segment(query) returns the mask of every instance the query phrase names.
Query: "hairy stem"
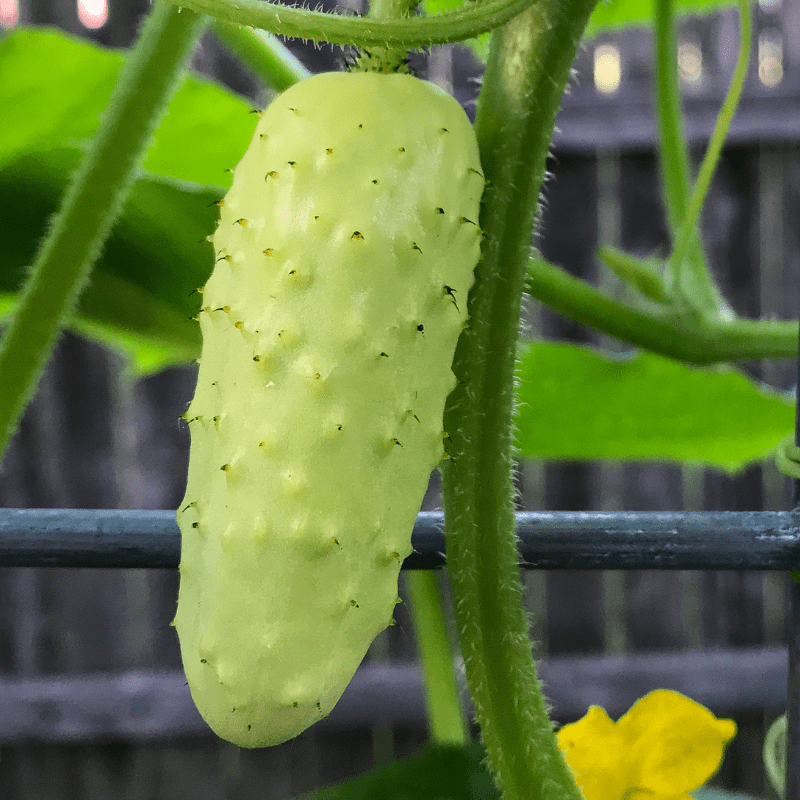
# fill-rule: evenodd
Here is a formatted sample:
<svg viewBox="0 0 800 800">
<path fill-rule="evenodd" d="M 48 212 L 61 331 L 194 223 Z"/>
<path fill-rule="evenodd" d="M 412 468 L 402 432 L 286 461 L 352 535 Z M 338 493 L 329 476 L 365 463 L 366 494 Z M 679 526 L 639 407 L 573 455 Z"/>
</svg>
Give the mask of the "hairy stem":
<svg viewBox="0 0 800 800">
<path fill-rule="evenodd" d="M 664 279 L 660 271 L 648 263 L 618 249 L 606 246 L 599 248 L 597 254 L 599 259 L 611 270 L 627 284 L 649 299 L 661 304 L 668 304 L 670 300 L 666 288 Z"/>
<path fill-rule="evenodd" d="M 410 72 L 406 62 L 408 48 L 401 46 L 391 46 L 387 45 L 371 48 L 362 47 L 360 55 L 356 63 L 351 68 L 351 72 L 368 71 L 385 73 L 402 72 Z M 377 20 L 392 20 L 409 18 L 420 0 L 372 0 L 369 7 L 369 18 Z"/>
<path fill-rule="evenodd" d="M 655 100 L 662 180 L 668 222 L 673 241 L 677 241 L 685 228 L 691 183 L 689 156 L 683 126 L 680 85 L 677 60 L 678 50 L 674 0 L 655 0 L 654 17 L 654 52 Z M 705 255 L 699 232 L 692 223 L 680 257 L 671 261 L 666 274 L 669 291 L 674 303 L 714 316 L 728 309 L 713 280 Z"/>
<path fill-rule="evenodd" d="M 463 745 L 469 743 L 469 732 L 454 673 L 453 653 L 444 618 L 436 572 L 431 570 L 410 570 L 405 573 L 406 584 L 410 594 L 411 606 L 422 669 L 431 738 L 436 742 Z"/>
<path fill-rule="evenodd" d="M 157 0 L 118 79 L 110 104 L 80 166 L 76 169 L 58 212 L 53 217 L 20 295 L 18 306 L 0 343 L 0 373 L 4 387 L 0 395 L 0 458 L 4 451 L 33 392 L 59 334 L 67 322 L 101 248 L 122 209 L 155 128 L 162 117 L 184 71 L 185 64 L 206 21 L 191 12 L 179 13 L 178 9 Z"/>
<path fill-rule="evenodd" d="M 685 217 L 691 184 L 689 158 L 684 132 L 677 58 L 677 30 L 673 5 L 674 0 L 655 0 L 654 15 L 654 66 L 655 100 L 664 198 L 670 230 L 675 234 L 679 231 Z"/>
<path fill-rule="evenodd" d="M 215 20 L 210 25 L 212 31 L 246 66 L 250 68 L 265 85 L 280 93 L 298 81 L 307 77 L 311 74 L 277 37 L 269 33 Z"/>
<path fill-rule="evenodd" d="M 264 0 L 169 0 L 178 5 L 229 23 L 257 28 L 282 35 L 332 43 L 363 47 L 392 46 L 411 49 L 466 40 L 501 25 L 524 10 L 536 0 L 481 0 L 466 3 L 457 9 L 429 17 L 420 16 L 401 19 L 380 19 L 314 11 L 304 8 L 283 5 Z"/>
<path fill-rule="evenodd" d="M 533 662 L 522 595 L 515 535 L 512 469 L 514 373 L 521 299 L 526 281 L 533 229 L 548 148 L 561 98 L 582 33 L 595 0 L 551 0 L 535 5 L 493 34 L 476 117 L 476 129 L 487 182 L 480 220 L 486 238 L 469 301 L 470 323 L 459 341 L 453 367 L 460 382 L 448 399 L 445 415 L 450 457 L 442 466 L 448 566 L 468 684 L 475 706 L 490 767 L 506 800 L 580 800 L 581 795 L 557 745 Z"/>
<path fill-rule="evenodd" d="M 530 295 L 572 319 L 623 341 L 688 363 L 705 364 L 763 358 L 795 358 L 797 354 L 797 321 L 736 319 L 730 320 L 705 319 L 693 314 L 681 313 L 669 308 L 654 310 L 634 308 L 610 296 L 559 267 L 539 258 L 530 260 L 527 288 Z"/>
<path fill-rule="evenodd" d="M 688 203 L 679 234 L 671 259 L 671 264 L 675 270 L 683 263 L 689 250 L 705 199 L 724 144 L 725 139 L 739 101 L 748 69 L 752 25 L 749 0 L 739 0 L 740 20 L 740 36 L 738 58 L 730 86 L 715 124 L 709 144 L 705 153 L 691 197 Z M 711 277 L 706 272 L 709 282 Z"/>
</svg>

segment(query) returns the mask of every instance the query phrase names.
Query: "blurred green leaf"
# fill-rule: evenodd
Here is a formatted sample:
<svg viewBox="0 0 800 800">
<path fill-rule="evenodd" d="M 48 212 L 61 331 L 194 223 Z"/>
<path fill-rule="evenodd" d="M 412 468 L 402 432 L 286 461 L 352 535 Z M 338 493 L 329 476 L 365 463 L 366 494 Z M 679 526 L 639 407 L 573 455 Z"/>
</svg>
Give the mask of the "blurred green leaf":
<svg viewBox="0 0 800 800">
<path fill-rule="evenodd" d="M 764 771 L 776 795 L 783 800 L 786 796 L 786 771 L 787 767 L 786 746 L 788 727 L 787 717 L 785 713 L 775 719 L 770 726 L 765 737 L 762 752 Z M 797 581 L 797 573 L 788 573 Z"/>
<path fill-rule="evenodd" d="M 524 457 L 558 460 L 653 460 L 697 463 L 733 472 L 766 455 L 794 426 L 794 408 L 791 400 L 750 380 L 742 373 L 730 367 L 699 369 L 647 352 L 614 356 L 583 346 L 544 341 L 523 347 L 518 372 L 520 382 L 517 443 Z"/>
<path fill-rule="evenodd" d="M 599 2 L 590 18 L 585 34 L 586 37 L 592 37 L 602 32 L 618 30 L 638 26 L 646 26 L 651 24 L 653 19 L 654 0 L 610 0 L 606 2 Z M 723 8 L 736 6 L 735 0 L 674 0 L 675 11 L 679 15 L 704 15 L 714 13 Z"/>
<path fill-rule="evenodd" d="M 52 29 L 22 27 L 0 39 L 0 106 L 3 110 L 3 124 L 0 128 L 0 166 L 27 152 L 77 145 L 92 135 L 98 125 L 124 59 L 124 51 L 110 50 Z M 146 170 L 161 175 L 228 188 L 232 179 L 226 170 L 237 164 L 252 136 L 256 121 L 249 103 L 228 90 L 208 80 L 192 77 L 179 89 L 169 107 L 168 114 L 158 129 L 144 164 Z"/>
<path fill-rule="evenodd" d="M 432 15 L 441 13 L 461 7 L 464 5 L 465 0 L 421 0 L 420 9 L 427 15 Z M 470 48 L 479 61 L 485 63 L 487 55 L 489 41 L 491 36 L 491 32 L 487 32 L 478 37 L 464 41 L 458 44 Z"/>
<path fill-rule="evenodd" d="M 481 746 L 476 743 L 466 747 L 434 745 L 428 745 L 413 756 L 326 789 L 303 796 L 302 800 L 500 800 L 500 796 L 482 762 L 484 752 Z"/>
<path fill-rule="evenodd" d="M 134 371 L 145 373 L 192 360 L 199 352 L 199 330 L 189 319 L 196 313 L 200 300 L 193 290 L 203 285 L 213 265 L 213 251 L 204 238 L 213 231 L 218 209 L 210 205 L 222 197 L 232 178 L 227 170 L 238 162 L 250 139 L 256 122 L 249 103 L 210 81 L 190 77 L 176 94 L 149 150 L 144 169 L 93 273 L 91 284 L 83 295 L 72 328 L 129 354 Z M 52 213 L 57 209 L 72 170 L 77 166 L 87 139 L 95 132 L 123 62 L 124 52 L 109 50 L 49 28 L 19 28 L 0 40 L 0 101 L 4 123 L 0 128 L 0 210 L 5 225 L 0 251 L 0 313 L 8 313 Z"/>
<path fill-rule="evenodd" d="M 217 208 L 209 205 L 220 197 L 218 188 L 189 184 L 144 173 L 136 182 L 130 198 L 97 263 L 90 282 L 79 303 L 79 315 L 70 327 L 85 335 L 127 352 L 137 373 L 152 372 L 173 363 L 187 363 L 199 354 L 200 343 L 199 326 L 191 320 L 200 305 L 200 296 L 193 291 L 204 284 L 213 267 L 213 250 L 204 237 L 214 229 Z M 55 211 L 69 174 L 82 156 L 77 148 L 63 148 L 23 155 L 0 170 L 0 216 L 4 221 L 4 235 L 0 241 L 0 313 L 8 313 L 51 213 Z"/>
</svg>

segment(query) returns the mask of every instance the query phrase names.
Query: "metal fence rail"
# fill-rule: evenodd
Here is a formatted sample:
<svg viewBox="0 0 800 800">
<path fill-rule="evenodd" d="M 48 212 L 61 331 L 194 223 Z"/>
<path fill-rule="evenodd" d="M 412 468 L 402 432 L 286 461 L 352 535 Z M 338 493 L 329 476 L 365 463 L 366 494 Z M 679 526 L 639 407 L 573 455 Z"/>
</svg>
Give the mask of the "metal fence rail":
<svg viewBox="0 0 800 800">
<path fill-rule="evenodd" d="M 530 569 L 683 570 L 800 570 L 800 512 L 516 512 L 521 567 Z M 0 509 L 0 567 L 177 568 L 180 557 L 180 534 L 173 511 L 57 509 Z M 420 512 L 412 536 L 414 551 L 404 562 L 403 569 L 428 569 L 442 567 L 446 562 L 442 512 Z"/>
</svg>

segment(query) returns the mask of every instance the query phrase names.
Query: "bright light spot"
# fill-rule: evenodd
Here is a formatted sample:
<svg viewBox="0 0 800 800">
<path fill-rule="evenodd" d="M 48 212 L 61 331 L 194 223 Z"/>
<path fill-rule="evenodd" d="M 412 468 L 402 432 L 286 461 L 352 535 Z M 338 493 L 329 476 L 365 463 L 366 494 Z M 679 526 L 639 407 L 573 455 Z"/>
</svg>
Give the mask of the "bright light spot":
<svg viewBox="0 0 800 800">
<path fill-rule="evenodd" d="M 773 87 L 780 83 L 783 77 L 783 51 L 781 32 L 774 30 L 765 30 L 760 33 L 758 40 L 758 72 L 760 81 L 767 87 Z"/>
<path fill-rule="evenodd" d="M 681 79 L 688 84 L 697 84 L 702 80 L 703 66 L 703 60 L 701 48 L 695 42 L 685 42 L 679 45 L 678 52 L 678 66 Z"/>
<path fill-rule="evenodd" d="M 17 0 L 0 0 L 0 25 L 4 28 L 10 28 L 17 24 L 19 17 L 19 6 Z"/>
<path fill-rule="evenodd" d="M 84 26 L 90 29 L 96 29 L 101 27 L 106 23 L 108 16 L 108 6 L 106 0 L 78 0 L 78 15 L 81 22 Z"/>
<path fill-rule="evenodd" d="M 758 0 L 758 5 L 761 9 L 769 11 L 772 10 L 777 10 L 782 5 L 782 0 Z"/>
<path fill-rule="evenodd" d="M 612 94 L 618 90 L 621 79 L 621 66 L 620 51 L 616 45 L 604 44 L 597 47 L 594 52 L 594 82 L 598 91 L 605 94 Z"/>
</svg>

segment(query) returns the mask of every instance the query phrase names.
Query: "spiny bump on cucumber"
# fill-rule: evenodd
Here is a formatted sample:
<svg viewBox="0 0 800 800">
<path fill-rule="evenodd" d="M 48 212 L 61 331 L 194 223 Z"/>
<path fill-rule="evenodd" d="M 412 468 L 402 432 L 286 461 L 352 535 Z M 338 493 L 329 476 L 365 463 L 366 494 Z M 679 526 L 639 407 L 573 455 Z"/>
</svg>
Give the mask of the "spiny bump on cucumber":
<svg viewBox="0 0 800 800">
<path fill-rule="evenodd" d="M 457 381 L 450 368 L 458 336 L 466 324 L 466 301 L 480 249 L 479 205 L 484 185 L 473 128 L 455 99 L 433 85 L 406 74 L 320 73 L 283 92 L 258 118 L 256 131 L 220 207 L 220 222 L 214 235 L 215 269 L 202 291 L 201 328 L 204 341 L 195 396 L 185 414 L 192 440 L 186 496 L 177 515 L 182 534 L 181 582 L 175 623 L 191 693 L 203 717 L 220 736 L 245 747 L 274 745 L 291 738 L 331 712 L 376 635 L 391 623 L 401 562 L 411 551 L 411 532 L 432 469 L 445 457 L 442 417 L 445 400 Z"/>
</svg>

